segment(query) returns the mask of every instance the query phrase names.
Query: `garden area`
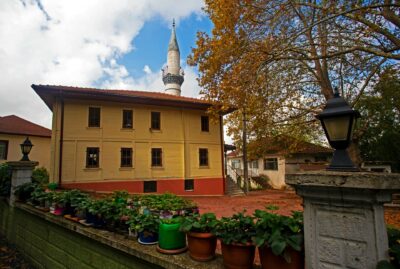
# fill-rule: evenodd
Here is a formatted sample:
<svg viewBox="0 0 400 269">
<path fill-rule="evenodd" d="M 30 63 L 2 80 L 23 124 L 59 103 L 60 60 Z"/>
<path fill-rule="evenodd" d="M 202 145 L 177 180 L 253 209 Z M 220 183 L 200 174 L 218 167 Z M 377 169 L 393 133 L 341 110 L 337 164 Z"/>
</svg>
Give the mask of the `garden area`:
<svg viewBox="0 0 400 269">
<path fill-rule="evenodd" d="M 59 189 L 56 183 L 46 183 L 46 173 L 40 169 L 34 172 L 32 182 L 18 186 L 15 192 L 18 201 L 29 205 L 39 210 L 79 224 L 83 227 L 92 227 L 116 233 L 138 242 L 145 248 L 149 245 L 156 245 L 159 253 L 170 255 L 176 255 L 187 251 L 191 259 L 200 262 L 206 262 L 215 258 L 216 253 L 222 254 L 224 266 L 228 268 L 251 268 L 255 263 L 264 268 L 304 268 L 302 199 L 292 191 L 267 190 L 255 191 L 246 196 L 234 197 L 225 196 L 219 197 L 192 197 L 188 199 L 169 193 L 158 195 L 149 194 L 133 195 L 123 191 L 116 191 L 111 194 L 86 193 L 79 190 L 67 190 Z M 400 257 L 400 216 L 398 208 L 389 208 L 384 211 L 388 229 L 392 265 L 386 264 L 378 268 L 398 268 Z M 9 196 L 9 174 L 3 164 L 0 168 L 2 183 L 2 196 Z M 1 250 L 10 262 L 18 261 L 16 250 L 2 243 Z M 0 268 L 14 268 L 5 265 Z"/>
</svg>

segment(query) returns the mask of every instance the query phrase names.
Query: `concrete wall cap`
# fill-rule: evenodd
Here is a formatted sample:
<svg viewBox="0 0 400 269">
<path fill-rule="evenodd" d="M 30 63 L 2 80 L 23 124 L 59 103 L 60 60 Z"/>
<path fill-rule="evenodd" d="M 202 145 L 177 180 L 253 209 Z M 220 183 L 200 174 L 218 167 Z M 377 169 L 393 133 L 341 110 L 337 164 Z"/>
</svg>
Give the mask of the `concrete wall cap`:
<svg viewBox="0 0 400 269">
<path fill-rule="evenodd" d="M 321 171 L 316 171 L 312 172 L 304 172 L 293 174 L 287 174 L 285 178 L 286 184 L 293 186 L 301 185 L 303 186 L 326 187 L 346 188 L 361 189 L 390 190 L 400 190 L 400 174 L 393 173 L 389 174 L 365 172 L 343 172 Z"/>
</svg>

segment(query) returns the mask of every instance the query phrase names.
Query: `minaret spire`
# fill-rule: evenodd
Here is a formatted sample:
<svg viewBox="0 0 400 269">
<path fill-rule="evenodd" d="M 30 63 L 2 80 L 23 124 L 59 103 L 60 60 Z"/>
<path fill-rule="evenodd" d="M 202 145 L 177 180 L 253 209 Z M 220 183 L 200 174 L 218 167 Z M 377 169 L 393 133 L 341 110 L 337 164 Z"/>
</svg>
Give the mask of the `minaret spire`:
<svg viewBox="0 0 400 269">
<path fill-rule="evenodd" d="M 180 66 L 180 52 L 176 36 L 175 25 L 175 20 L 173 19 L 171 35 L 168 47 L 167 60 L 167 66 L 163 70 L 163 80 L 165 87 L 165 92 L 169 94 L 177 95 L 181 95 L 181 86 L 184 80 L 183 72 Z"/>
</svg>

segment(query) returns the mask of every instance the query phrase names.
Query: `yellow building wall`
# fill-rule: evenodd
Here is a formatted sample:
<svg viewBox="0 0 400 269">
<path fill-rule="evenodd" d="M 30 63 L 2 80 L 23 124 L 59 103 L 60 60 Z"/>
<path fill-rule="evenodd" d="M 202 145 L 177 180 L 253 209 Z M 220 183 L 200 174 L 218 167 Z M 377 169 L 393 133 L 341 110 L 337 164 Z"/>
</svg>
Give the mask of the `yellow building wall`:
<svg viewBox="0 0 400 269">
<path fill-rule="evenodd" d="M 39 162 L 38 167 L 45 167 L 49 172 L 50 168 L 50 146 L 51 138 L 31 136 L 29 138 L 33 145 L 32 149 L 28 157 L 30 160 Z M 27 136 L 25 135 L 0 134 L 0 140 L 4 140 L 8 141 L 8 149 L 7 160 L 0 160 L 0 163 L 4 163 L 8 161 L 19 161 L 22 157 L 21 149 L 20 144 L 24 142 Z"/>
<path fill-rule="evenodd" d="M 209 122 L 209 132 L 201 132 L 201 116 L 205 115 L 205 111 L 190 110 L 143 105 L 121 104 L 106 102 L 86 102 L 75 100 L 64 100 L 64 110 L 62 157 L 62 182 L 66 183 L 79 182 L 93 182 L 107 180 L 138 180 L 198 178 L 222 178 L 222 170 L 220 128 L 219 123 Z M 60 152 L 61 118 L 62 108 L 58 101 L 53 108 L 53 126 L 52 149 L 54 171 L 51 180 L 58 181 L 58 165 Z M 100 163 L 99 168 L 86 168 L 86 147 L 98 147 L 100 151 Z M 100 127 L 88 127 L 88 110 L 90 106 L 101 108 Z M 120 167 L 120 151 L 122 147 L 133 148 L 132 168 Z M 159 168 L 151 167 L 151 148 L 162 148 L 162 155 L 163 166 Z M 122 112 L 125 108 L 133 110 L 133 129 L 122 129 Z M 161 112 L 161 131 L 150 130 L 151 111 Z M 199 167 L 199 148 L 208 148 L 209 154 L 209 164 L 207 168 Z"/>
</svg>

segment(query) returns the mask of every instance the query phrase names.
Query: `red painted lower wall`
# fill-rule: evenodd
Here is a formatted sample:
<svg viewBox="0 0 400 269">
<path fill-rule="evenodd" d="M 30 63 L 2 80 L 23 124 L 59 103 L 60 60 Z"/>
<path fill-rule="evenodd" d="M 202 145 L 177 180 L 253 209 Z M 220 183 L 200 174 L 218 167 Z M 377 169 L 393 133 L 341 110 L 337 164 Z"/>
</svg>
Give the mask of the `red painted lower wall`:
<svg viewBox="0 0 400 269">
<path fill-rule="evenodd" d="M 194 179 L 194 191 L 184 191 L 184 179 L 163 179 L 157 180 L 157 193 L 160 194 L 168 192 L 183 196 L 204 195 L 224 195 L 224 182 L 223 178 L 203 178 L 199 179 Z M 143 181 L 134 180 L 130 181 L 117 181 L 105 180 L 102 182 L 87 182 L 65 183 L 61 184 L 63 188 L 72 189 L 78 189 L 91 191 L 112 192 L 116 190 L 125 190 L 131 193 L 143 193 Z"/>
</svg>

